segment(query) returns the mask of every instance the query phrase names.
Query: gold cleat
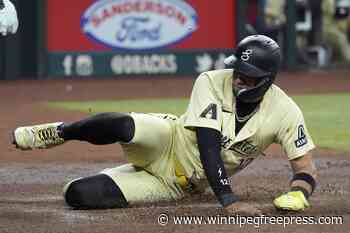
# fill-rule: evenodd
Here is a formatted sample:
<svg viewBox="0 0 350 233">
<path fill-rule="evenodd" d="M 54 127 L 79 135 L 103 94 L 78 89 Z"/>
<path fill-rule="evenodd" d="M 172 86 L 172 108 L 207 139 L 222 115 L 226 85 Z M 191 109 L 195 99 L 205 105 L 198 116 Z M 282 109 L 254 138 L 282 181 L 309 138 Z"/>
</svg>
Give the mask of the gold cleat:
<svg viewBox="0 0 350 233">
<path fill-rule="evenodd" d="M 43 149 L 48 148 L 59 145 L 64 143 L 64 139 L 59 136 L 58 131 L 58 126 L 64 123 L 60 122 L 51 123 L 38 125 L 20 127 L 14 130 L 13 135 L 12 143 L 18 148 L 24 150 L 39 149 Z"/>
</svg>

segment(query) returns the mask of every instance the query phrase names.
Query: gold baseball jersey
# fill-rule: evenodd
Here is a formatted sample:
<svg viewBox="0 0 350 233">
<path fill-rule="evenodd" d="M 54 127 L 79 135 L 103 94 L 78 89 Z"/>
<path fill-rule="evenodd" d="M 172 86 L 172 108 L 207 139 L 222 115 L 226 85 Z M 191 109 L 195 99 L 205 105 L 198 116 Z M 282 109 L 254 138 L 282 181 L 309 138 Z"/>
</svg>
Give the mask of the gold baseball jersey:
<svg viewBox="0 0 350 233">
<path fill-rule="evenodd" d="M 274 85 L 268 90 L 259 106 L 258 110 L 244 126 L 236 136 L 235 133 L 235 98 L 233 94 L 233 70 L 226 69 L 207 72 L 200 75 L 196 81 L 192 91 L 191 98 L 186 112 L 179 118 L 169 114 L 152 114 L 134 113 L 130 114 L 135 124 L 135 135 L 130 143 L 121 144 L 126 154 L 129 164 L 104 170 L 101 172 L 110 176 L 120 188 L 129 203 L 148 202 L 155 202 L 163 200 L 175 200 L 183 198 L 190 183 L 189 192 L 194 186 L 196 191 L 202 191 L 208 184 L 200 159 L 194 127 L 206 127 L 215 129 L 221 132 L 221 156 L 228 174 L 231 175 L 246 167 L 254 159 L 261 155 L 268 146 L 273 143 L 281 144 L 289 159 L 296 159 L 315 147 L 308 133 L 301 111 L 293 101 L 281 89 Z"/>
<path fill-rule="evenodd" d="M 221 142 L 221 156 L 228 174 L 231 175 L 244 168 L 257 157 L 261 155 L 266 148 L 273 143 L 277 143 L 281 145 L 289 160 L 302 156 L 315 147 L 306 127 L 302 112 L 293 100 L 289 97 L 276 85 L 272 85 L 265 94 L 257 112 L 251 117 L 237 135 L 235 135 L 235 98 L 233 94 L 233 69 L 224 69 L 202 73 L 197 79 L 194 85 L 187 111 L 178 120 L 176 126 L 175 151 L 177 161 L 183 172 L 186 177 L 195 177 L 201 179 L 205 179 L 205 175 L 200 160 L 199 151 L 197 145 L 194 127 L 205 127 L 214 129 L 220 131 L 222 135 Z"/>
</svg>

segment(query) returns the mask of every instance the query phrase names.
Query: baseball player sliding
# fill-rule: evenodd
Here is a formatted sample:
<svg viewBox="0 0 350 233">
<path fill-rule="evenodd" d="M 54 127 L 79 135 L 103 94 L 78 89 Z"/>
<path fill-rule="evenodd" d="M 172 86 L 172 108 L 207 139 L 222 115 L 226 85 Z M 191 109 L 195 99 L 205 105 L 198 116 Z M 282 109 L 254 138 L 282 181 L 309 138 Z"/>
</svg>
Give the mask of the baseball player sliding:
<svg viewBox="0 0 350 233">
<path fill-rule="evenodd" d="M 316 172 L 310 151 L 315 147 L 306 127 L 302 113 L 294 101 L 290 98 L 277 86 L 273 84 L 280 65 L 281 52 L 277 43 L 270 38 L 262 35 L 253 35 L 245 38 L 240 42 L 234 54 L 226 59 L 225 63 L 230 69 L 215 70 L 202 73 L 195 82 L 187 110 L 180 118 L 169 114 L 113 113 L 102 113 L 71 123 L 58 122 L 17 128 L 14 132 L 14 144 L 21 149 L 47 148 L 60 145 L 69 140 L 80 140 L 99 145 L 119 142 L 122 146 L 130 163 L 118 167 L 106 169 L 93 176 L 73 180 L 64 187 L 64 197 L 67 204 L 75 208 L 105 208 L 126 207 L 133 203 L 178 200 L 184 197 L 186 193 L 191 194 L 201 192 L 209 185 L 212 189 L 218 201 L 231 213 L 245 215 L 258 215 L 262 213 L 259 208 L 238 199 L 231 188 L 229 177 L 244 168 L 256 158 L 272 143 L 281 144 L 291 164 L 294 174 L 290 184 L 290 190 L 276 198 L 273 203 L 278 210 L 301 211 L 310 206 L 308 199 L 316 186 Z"/>
<path fill-rule="evenodd" d="M 18 28 L 18 22 L 17 13 L 15 8 L 13 4 L 8 0 L 0 0 L 0 33 L 4 36 L 5 36 L 9 33 L 15 34 Z"/>
</svg>

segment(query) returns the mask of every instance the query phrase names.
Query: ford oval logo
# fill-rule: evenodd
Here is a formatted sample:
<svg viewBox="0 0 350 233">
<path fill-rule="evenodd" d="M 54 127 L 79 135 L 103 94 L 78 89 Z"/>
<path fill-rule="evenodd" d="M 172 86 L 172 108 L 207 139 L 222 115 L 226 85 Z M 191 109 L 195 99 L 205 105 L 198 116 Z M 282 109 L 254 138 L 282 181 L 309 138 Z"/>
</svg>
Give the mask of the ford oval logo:
<svg viewBox="0 0 350 233">
<path fill-rule="evenodd" d="M 191 34 L 197 29 L 197 14 L 193 8 L 183 0 L 99 0 L 90 6 L 83 14 L 81 18 L 81 27 L 84 33 L 92 39 L 109 47 L 118 49 L 141 50 L 145 50 L 158 48 L 173 44 L 182 40 Z"/>
</svg>

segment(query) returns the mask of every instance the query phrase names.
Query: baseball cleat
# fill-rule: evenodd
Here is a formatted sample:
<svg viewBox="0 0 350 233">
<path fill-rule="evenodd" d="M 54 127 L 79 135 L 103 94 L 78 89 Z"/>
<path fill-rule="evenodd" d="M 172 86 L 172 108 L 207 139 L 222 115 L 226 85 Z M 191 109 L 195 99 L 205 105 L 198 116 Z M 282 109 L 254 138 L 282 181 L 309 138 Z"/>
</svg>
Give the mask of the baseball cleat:
<svg viewBox="0 0 350 233">
<path fill-rule="evenodd" d="M 37 149 L 35 148 L 42 149 L 52 147 L 64 143 L 64 139 L 59 136 L 58 131 L 58 126 L 64 123 L 60 122 L 51 123 L 38 125 L 21 127 L 17 128 L 13 133 L 13 144 L 18 148 L 24 150 Z"/>
</svg>

